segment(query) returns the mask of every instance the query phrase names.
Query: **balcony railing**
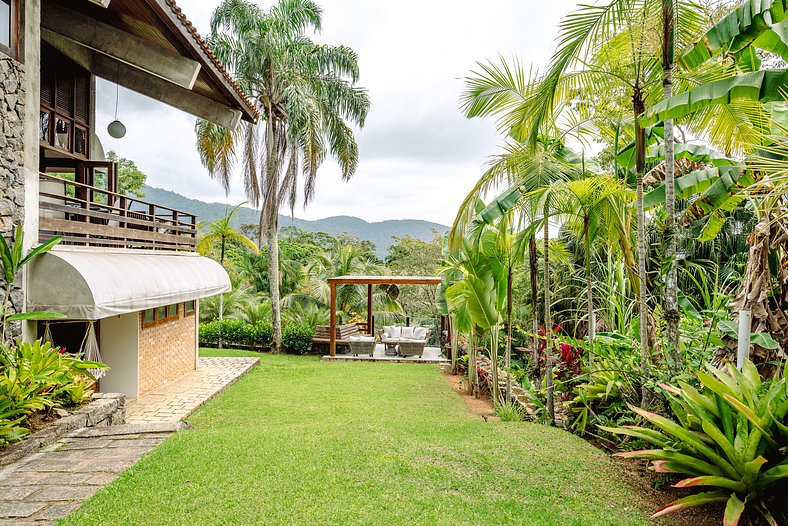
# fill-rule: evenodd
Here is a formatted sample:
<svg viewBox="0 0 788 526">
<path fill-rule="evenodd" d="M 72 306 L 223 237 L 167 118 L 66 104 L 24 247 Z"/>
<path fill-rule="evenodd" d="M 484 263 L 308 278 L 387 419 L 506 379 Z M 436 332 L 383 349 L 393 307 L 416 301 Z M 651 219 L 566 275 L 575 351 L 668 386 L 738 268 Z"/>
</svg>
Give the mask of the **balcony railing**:
<svg viewBox="0 0 788 526">
<path fill-rule="evenodd" d="M 39 231 L 40 240 L 44 241 L 56 235 L 63 236 L 62 244 L 83 246 L 176 251 L 195 251 L 197 224 L 194 215 L 150 202 L 112 192 L 49 174 L 40 174 Z"/>
</svg>

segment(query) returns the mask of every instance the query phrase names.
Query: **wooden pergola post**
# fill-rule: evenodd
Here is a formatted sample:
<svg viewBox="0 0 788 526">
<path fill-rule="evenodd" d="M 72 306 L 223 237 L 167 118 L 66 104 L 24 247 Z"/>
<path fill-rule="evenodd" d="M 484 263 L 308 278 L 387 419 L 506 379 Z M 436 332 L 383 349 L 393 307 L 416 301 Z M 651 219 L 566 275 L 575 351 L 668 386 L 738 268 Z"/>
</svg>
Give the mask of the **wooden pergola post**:
<svg viewBox="0 0 788 526">
<path fill-rule="evenodd" d="M 330 356 L 334 357 L 336 353 L 336 286 L 334 283 L 330 283 L 330 334 L 329 338 L 330 344 Z"/>
<path fill-rule="evenodd" d="M 373 298 L 372 294 L 373 292 L 373 285 L 368 283 L 367 288 L 367 295 L 368 293 L 367 302 L 367 329 L 370 335 L 374 336 L 374 333 L 372 325 L 373 323 L 373 316 L 372 312 Z"/>
</svg>

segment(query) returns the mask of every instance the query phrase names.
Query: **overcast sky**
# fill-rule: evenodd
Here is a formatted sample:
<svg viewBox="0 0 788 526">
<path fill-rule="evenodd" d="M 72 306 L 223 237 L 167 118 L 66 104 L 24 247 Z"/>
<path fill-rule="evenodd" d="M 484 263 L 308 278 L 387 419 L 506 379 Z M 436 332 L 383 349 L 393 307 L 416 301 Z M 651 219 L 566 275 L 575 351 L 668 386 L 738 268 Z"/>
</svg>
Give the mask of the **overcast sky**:
<svg viewBox="0 0 788 526">
<path fill-rule="evenodd" d="M 342 183 L 338 167 L 328 160 L 319 171 L 316 198 L 305 210 L 300 203 L 295 211 L 296 218 L 315 219 L 338 215 L 354 215 L 373 222 L 388 219 L 423 219 L 450 225 L 458 206 L 479 175 L 486 160 L 502 141 L 491 120 L 465 120 L 458 108 L 464 78 L 478 61 L 501 56 L 517 56 L 544 69 L 553 50 L 556 27 L 562 15 L 573 9 L 577 2 L 565 0 L 489 0 L 485 2 L 459 0 L 324 0 L 319 2 L 324 10 L 322 33 L 314 37 L 320 42 L 349 45 L 360 55 L 360 85 L 368 89 L 372 104 L 364 129 L 357 132 L 360 151 L 359 167 L 351 182 Z M 97 88 L 97 129 L 105 150 L 114 149 L 121 156 L 133 159 L 148 176 L 148 184 L 206 201 L 237 203 L 244 199 L 240 182 L 235 183 L 228 197 L 201 165 L 195 147 L 194 116 L 120 88 L 118 116 L 127 127 L 127 135 L 120 140 L 109 138 L 105 127 L 113 118 L 116 85 L 99 80 Z M 178 0 L 179 5 L 203 35 L 208 32 L 210 15 L 220 0 Z"/>
</svg>

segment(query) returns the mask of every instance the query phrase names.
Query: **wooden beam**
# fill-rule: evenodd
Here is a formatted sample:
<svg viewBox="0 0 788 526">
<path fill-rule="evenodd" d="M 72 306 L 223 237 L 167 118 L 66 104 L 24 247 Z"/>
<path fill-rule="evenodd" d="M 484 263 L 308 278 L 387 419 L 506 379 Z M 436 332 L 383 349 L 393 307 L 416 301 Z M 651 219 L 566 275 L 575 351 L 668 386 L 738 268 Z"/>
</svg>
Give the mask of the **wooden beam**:
<svg viewBox="0 0 788 526">
<path fill-rule="evenodd" d="M 196 61 L 160 47 L 143 39 L 92 18 L 47 1 L 42 7 L 41 27 L 72 40 L 94 51 L 101 53 L 191 91 L 202 66 Z"/>
<path fill-rule="evenodd" d="M 329 329 L 330 327 L 329 342 L 329 354 L 333 357 L 336 353 L 336 286 L 332 283 L 330 286 L 330 322 Z"/>
<path fill-rule="evenodd" d="M 144 72 L 106 55 L 94 51 L 70 39 L 46 29 L 41 28 L 42 39 L 95 75 L 117 83 L 126 88 L 154 99 L 203 119 L 207 120 L 231 130 L 235 130 L 241 120 L 241 111 L 230 107 Z"/>
<path fill-rule="evenodd" d="M 373 302 L 373 287 L 370 283 L 367 286 L 367 327 L 370 335 L 374 336 L 373 323 L 373 316 L 372 312 Z"/>
<path fill-rule="evenodd" d="M 375 285 L 384 284 L 388 285 L 392 284 L 413 285 L 439 285 L 442 281 L 440 277 L 420 276 L 340 276 L 336 277 L 328 278 L 328 283 L 341 284 L 371 284 Z"/>
<path fill-rule="evenodd" d="M 108 7 L 111 1 L 112 0 L 88 0 L 89 2 L 104 8 Z"/>
</svg>

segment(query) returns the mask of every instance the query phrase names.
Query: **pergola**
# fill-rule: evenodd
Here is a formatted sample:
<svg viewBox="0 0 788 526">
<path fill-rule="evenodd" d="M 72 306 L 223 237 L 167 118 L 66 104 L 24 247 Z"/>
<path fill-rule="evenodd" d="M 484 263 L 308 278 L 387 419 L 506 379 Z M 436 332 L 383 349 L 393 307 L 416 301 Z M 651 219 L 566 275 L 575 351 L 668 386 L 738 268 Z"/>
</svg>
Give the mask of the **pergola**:
<svg viewBox="0 0 788 526">
<path fill-rule="evenodd" d="M 373 317 L 372 310 L 372 293 L 374 285 L 439 285 L 442 281 L 440 277 L 417 276 L 355 276 L 346 275 L 326 279 L 330 288 L 330 356 L 335 356 L 336 350 L 336 289 L 337 285 L 348 284 L 367 284 L 367 325 L 370 331 L 372 330 Z"/>
</svg>

